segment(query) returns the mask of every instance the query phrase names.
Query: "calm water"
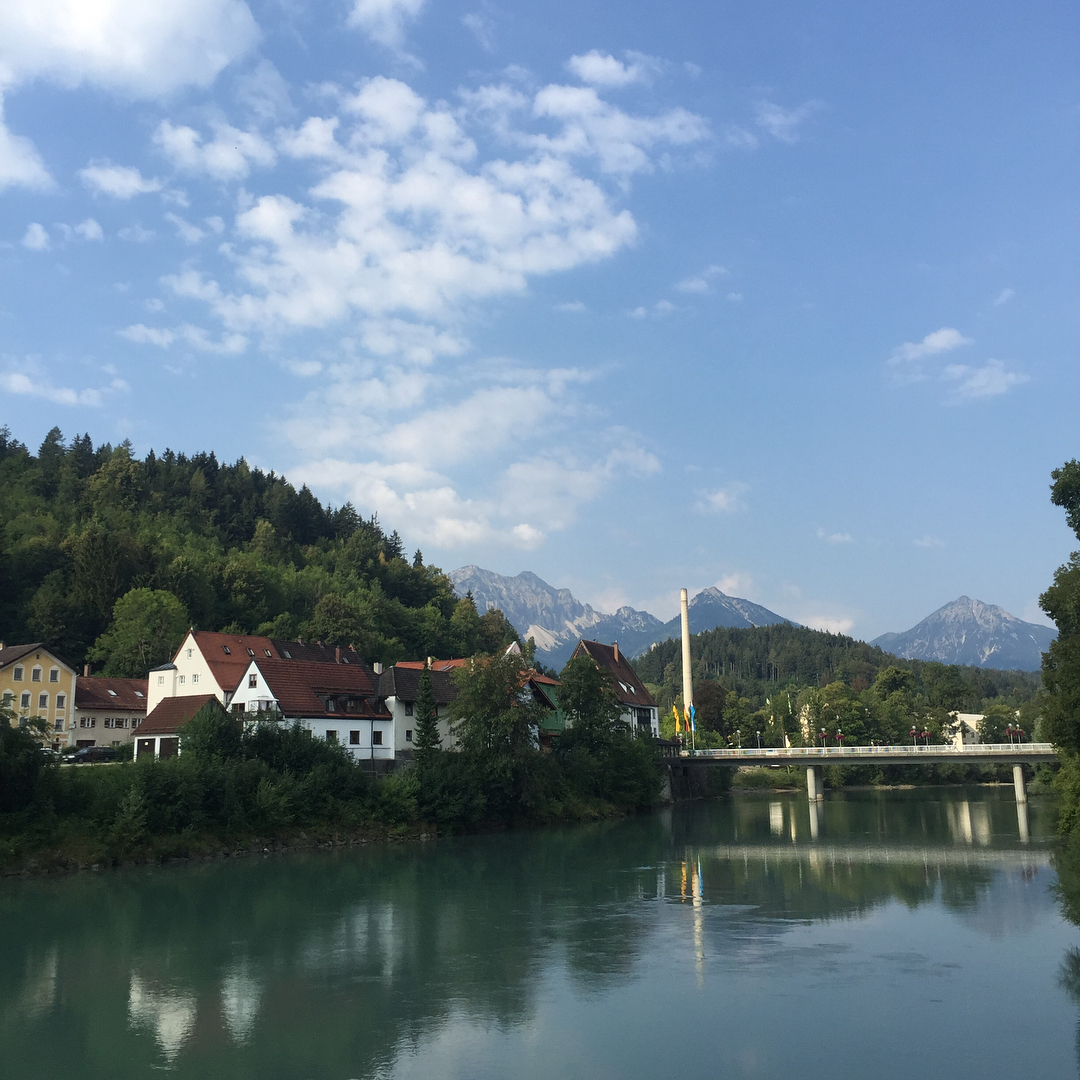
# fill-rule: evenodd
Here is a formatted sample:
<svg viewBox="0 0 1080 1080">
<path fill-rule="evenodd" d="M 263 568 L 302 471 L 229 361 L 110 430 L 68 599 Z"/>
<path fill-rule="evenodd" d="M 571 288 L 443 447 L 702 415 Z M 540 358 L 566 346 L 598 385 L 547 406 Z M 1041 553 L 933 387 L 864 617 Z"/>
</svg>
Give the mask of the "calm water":
<svg viewBox="0 0 1080 1080">
<path fill-rule="evenodd" d="M 1010 788 L 832 795 L 820 809 L 815 842 L 806 798 L 745 795 L 728 802 L 687 806 L 619 824 L 447 841 L 420 846 L 275 857 L 175 868 L 0 883 L 0 1076 L 13 1079 L 150 1077 L 167 1070 L 181 1077 L 322 1080 L 357 1078 L 646 1078 L 781 1077 L 816 1078 L 1061 1077 L 1077 1075 L 1077 1005 L 1058 981 L 1068 949 L 1080 945 L 1080 930 L 1061 921 L 1051 889 L 1048 811 L 1032 802 L 1027 843 L 1022 843 Z"/>
</svg>

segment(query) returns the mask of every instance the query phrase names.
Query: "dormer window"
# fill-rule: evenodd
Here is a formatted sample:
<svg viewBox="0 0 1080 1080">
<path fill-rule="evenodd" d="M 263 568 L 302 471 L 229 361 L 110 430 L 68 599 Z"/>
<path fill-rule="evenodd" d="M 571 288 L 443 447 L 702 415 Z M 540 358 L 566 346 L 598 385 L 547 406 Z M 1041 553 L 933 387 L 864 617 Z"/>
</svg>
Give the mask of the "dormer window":
<svg viewBox="0 0 1080 1080">
<path fill-rule="evenodd" d="M 334 698 L 331 697 L 326 699 L 326 712 L 336 712 L 336 702 Z"/>
<path fill-rule="evenodd" d="M 282 651 L 285 658 L 292 659 L 291 653 L 288 649 L 283 649 Z"/>
<path fill-rule="evenodd" d="M 227 655 L 231 655 L 231 651 L 229 647 L 224 645 L 222 646 L 223 652 Z"/>
<path fill-rule="evenodd" d="M 269 649 L 264 649 L 265 655 L 268 657 L 272 657 L 272 651 Z"/>
<path fill-rule="evenodd" d="M 249 656 L 250 657 L 254 657 L 255 654 L 253 649 L 249 648 L 246 650 Z"/>
</svg>

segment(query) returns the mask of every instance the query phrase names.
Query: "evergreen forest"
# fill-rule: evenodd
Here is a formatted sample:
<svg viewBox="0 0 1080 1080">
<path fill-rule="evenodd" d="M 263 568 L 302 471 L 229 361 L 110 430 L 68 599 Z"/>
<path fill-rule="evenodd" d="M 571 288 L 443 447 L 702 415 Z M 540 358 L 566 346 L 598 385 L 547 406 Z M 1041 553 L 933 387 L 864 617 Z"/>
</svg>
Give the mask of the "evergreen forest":
<svg viewBox="0 0 1080 1080">
<path fill-rule="evenodd" d="M 0 427 L 0 635 L 9 643 L 45 640 L 73 665 L 90 661 L 101 674 L 136 677 L 170 658 L 188 627 L 355 646 L 366 659 L 384 661 L 491 653 L 519 638 L 498 610 L 479 615 L 471 598 L 457 599 L 450 580 L 439 568 L 426 564 L 419 550 L 408 557 L 396 532 L 388 534 L 375 516 L 365 519 L 350 505 L 324 507 L 305 485 L 298 490 L 282 476 L 252 468 L 243 460 L 224 465 L 212 452 L 187 455 L 168 450 L 136 458 L 129 443 L 95 445 L 86 433 L 68 440 L 54 427 L 35 453 Z"/>
</svg>

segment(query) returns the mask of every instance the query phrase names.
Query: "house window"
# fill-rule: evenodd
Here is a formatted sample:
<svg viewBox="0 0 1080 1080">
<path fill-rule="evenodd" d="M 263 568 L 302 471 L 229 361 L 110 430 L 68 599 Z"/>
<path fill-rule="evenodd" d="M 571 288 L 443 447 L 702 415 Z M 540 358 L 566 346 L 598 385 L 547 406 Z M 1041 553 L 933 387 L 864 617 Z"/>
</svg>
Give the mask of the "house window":
<svg viewBox="0 0 1080 1080">
<path fill-rule="evenodd" d="M 326 703 L 326 712 L 336 712 L 336 702 L 334 698 L 327 698 Z"/>
<path fill-rule="evenodd" d="M 107 691 L 110 696 L 113 697 L 117 697 L 117 692 L 111 689 Z M 197 678 L 193 676 L 193 681 Z"/>
<path fill-rule="evenodd" d="M 31 680 L 33 682 L 42 682 L 42 669 L 36 666 L 32 669 Z"/>
<path fill-rule="evenodd" d="M 349 734 L 349 739 L 350 745 L 359 746 L 360 744 L 360 732 L 357 730 L 352 730 Z"/>
<path fill-rule="evenodd" d="M 14 700 L 14 693 L 8 689 L 3 692 L 2 704 L 4 708 L 11 708 Z"/>
<path fill-rule="evenodd" d="M 142 698 L 145 696 L 141 691 L 135 690 L 134 693 L 136 697 Z"/>
<path fill-rule="evenodd" d="M 326 730 L 326 742 L 336 743 L 338 734 L 336 730 Z"/>
<path fill-rule="evenodd" d="M 245 711 L 245 707 L 244 703 L 233 702 L 231 708 L 234 715 L 242 715 Z"/>
<path fill-rule="evenodd" d="M 257 688 L 257 674 L 250 674 L 248 677 L 248 688 Z"/>
<path fill-rule="evenodd" d="M 288 649 L 283 649 L 282 651 L 285 658 L 292 659 L 291 653 Z"/>
<path fill-rule="evenodd" d="M 249 656 L 250 657 L 254 657 L 255 654 L 253 649 L 249 648 L 246 650 Z"/>
<path fill-rule="evenodd" d="M 113 721 L 109 718 L 105 718 L 103 721 L 103 727 L 107 729 L 113 727 Z"/>
<path fill-rule="evenodd" d="M 405 715 L 408 717 L 412 717 L 414 714 L 414 704 L 411 702 L 406 702 L 404 707 Z"/>
<path fill-rule="evenodd" d="M 383 732 L 379 730 L 372 730 L 372 746 L 379 746 L 383 744 Z"/>
<path fill-rule="evenodd" d="M 413 729 L 405 729 L 405 742 L 413 742 Z"/>
<path fill-rule="evenodd" d="M 59 718 L 55 720 L 54 726 L 54 730 L 60 732 L 64 731 L 64 722 L 63 718 Z"/>
<path fill-rule="evenodd" d="M 49 683 L 58 683 L 60 673 L 58 668 L 51 668 L 49 675 Z"/>
<path fill-rule="evenodd" d="M 227 655 L 231 655 L 230 647 L 222 645 L 223 652 Z"/>
<path fill-rule="evenodd" d="M 21 708 L 26 709 L 30 708 L 30 700 L 31 696 L 29 692 L 24 692 L 21 696 Z"/>
<path fill-rule="evenodd" d="M 24 668 L 21 666 L 16 666 L 13 670 L 13 681 L 22 681 L 24 677 Z"/>
<path fill-rule="evenodd" d="M 164 685 L 165 681 L 165 677 L 162 675 L 157 676 L 157 683 L 159 686 Z"/>
<path fill-rule="evenodd" d="M 185 677 L 184 675 L 180 675 L 178 680 L 180 684 L 184 684 L 185 682 Z"/>
<path fill-rule="evenodd" d="M 192 675 L 192 680 L 191 680 L 193 684 L 198 682 L 199 680 L 199 675 L 200 674 L 196 673 Z"/>
<path fill-rule="evenodd" d="M 270 649 L 264 649 L 265 655 L 268 657 L 272 657 L 272 653 Z"/>
<path fill-rule="evenodd" d="M 48 708 L 49 696 L 47 692 L 39 694 L 38 705 L 39 710 L 47 710 Z"/>
<path fill-rule="evenodd" d="M 66 695 L 62 694 L 58 694 L 56 700 L 56 709 L 61 710 L 65 708 L 66 704 Z"/>
</svg>

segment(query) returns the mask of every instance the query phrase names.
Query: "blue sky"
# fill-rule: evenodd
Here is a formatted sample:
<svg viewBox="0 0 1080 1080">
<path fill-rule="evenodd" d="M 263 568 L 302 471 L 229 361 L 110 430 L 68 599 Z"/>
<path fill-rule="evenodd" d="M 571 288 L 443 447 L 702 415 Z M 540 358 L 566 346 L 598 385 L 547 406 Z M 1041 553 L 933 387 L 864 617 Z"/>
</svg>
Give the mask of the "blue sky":
<svg viewBox="0 0 1080 1080">
<path fill-rule="evenodd" d="M 1050 470 L 1077 453 L 1079 11 L 1071 4 L 851 3 L 631 4 L 256 0 L 1 0 L 0 5 L 0 421 L 34 447 L 52 425 L 145 450 L 215 450 L 308 483 L 328 502 L 355 501 L 447 570 L 470 561 L 509 574 L 528 568 L 607 611 L 623 602 L 671 616 L 680 588 L 715 584 L 803 622 L 869 637 L 904 628 L 962 592 L 1037 619 L 1036 599 L 1068 552 L 1070 535 L 1047 497 Z"/>
</svg>

